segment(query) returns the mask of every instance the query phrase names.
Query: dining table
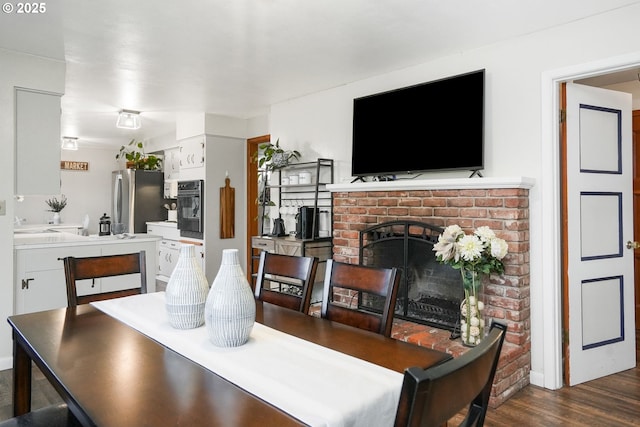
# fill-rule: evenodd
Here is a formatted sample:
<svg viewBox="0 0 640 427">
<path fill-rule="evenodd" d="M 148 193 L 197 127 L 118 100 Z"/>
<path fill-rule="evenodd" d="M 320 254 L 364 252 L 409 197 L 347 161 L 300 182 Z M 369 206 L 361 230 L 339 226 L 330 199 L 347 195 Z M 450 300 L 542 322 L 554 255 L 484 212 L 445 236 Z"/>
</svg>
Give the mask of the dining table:
<svg viewBox="0 0 640 427">
<path fill-rule="evenodd" d="M 8 318 L 13 338 L 13 402 L 14 416 L 31 411 L 32 362 L 40 369 L 82 425 L 111 427 L 144 426 L 360 426 L 393 425 L 405 368 L 415 366 L 427 368 L 451 359 L 449 354 L 256 300 L 256 319 L 248 342 L 242 346 L 229 348 L 215 347 L 208 338 L 206 327 L 183 330 L 171 327 L 167 318 L 163 292 L 155 292 L 59 309 L 12 316 Z"/>
</svg>

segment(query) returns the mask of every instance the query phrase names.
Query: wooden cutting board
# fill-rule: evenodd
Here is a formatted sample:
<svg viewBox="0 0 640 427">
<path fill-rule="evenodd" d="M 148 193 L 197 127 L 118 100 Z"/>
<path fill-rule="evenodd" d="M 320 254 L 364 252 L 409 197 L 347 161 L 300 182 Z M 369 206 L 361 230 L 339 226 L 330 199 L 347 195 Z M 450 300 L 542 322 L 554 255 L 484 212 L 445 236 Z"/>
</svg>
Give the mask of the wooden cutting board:
<svg viewBox="0 0 640 427">
<path fill-rule="evenodd" d="M 225 186 L 220 188 L 220 238 L 222 239 L 235 237 L 234 227 L 235 217 L 235 189 L 230 186 L 230 181 L 229 177 L 226 177 L 225 182 Z"/>
</svg>

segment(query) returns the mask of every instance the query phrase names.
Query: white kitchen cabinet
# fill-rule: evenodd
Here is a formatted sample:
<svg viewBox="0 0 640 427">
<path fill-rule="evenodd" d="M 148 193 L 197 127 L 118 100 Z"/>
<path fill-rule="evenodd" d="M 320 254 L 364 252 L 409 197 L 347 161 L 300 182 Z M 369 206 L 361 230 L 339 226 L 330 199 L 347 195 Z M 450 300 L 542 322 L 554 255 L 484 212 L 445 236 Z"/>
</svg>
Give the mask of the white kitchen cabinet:
<svg viewBox="0 0 640 427">
<path fill-rule="evenodd" d="M 165 179 L 179 179 L 180 167 L 180 148 L 178 147 L 168 149 L 164 150 L 164 166 L 163 164 Z"/>
<path fill-rule="evenodd" d="M 22 88 L 15 88 L 16 113 L 15 120 L 16 125 L 15 172 L 15 194 L 23 195 L 36 194 L 60 194 L 61 124 L 61 94 L 38 91 Z"/>
<path fill-rule="evenodd" d="M 14 308 L 15 314 L 19 314 L 66 307 L 67 303 L 65 277 L 62 258 L 68 256 L 98 256 L 101 252 L 99 247 L 93 247 L 71 248 L 60 248 L 24 250 L 16 251 L 16 279 L 15 304 Z M 78 293 L 84 295 L 101 290 L 99 281 L 89 280 L 80 281 Z"/>
<path fill-rule="evenodd" d="M 179 145 L 180 155 L 180 159 L 179 166 L 181 170 L 184 169 L 197 168 L 204 167 L 205 163 L 205 136 L 198 136 L 200 137 L 191 138 L 180 141 Z"/>
<path fill-rule="evenodd" d="M 201 240 L 181 237 L 176 223 L 168 222 L 147 222 L 147 234 L 151 234 L 159 236 L 163 238 L 159 243 L 157 252 L 158 256 L 157 265 L 158 267 L 156 279 L 162 282 L 167 283 L 178 261 L 181 246 L 184 244 L 192 244 L 195 248 L 195 257 L 201 261 L 201 266 L 204 272 L 204 247 Z"/>
<path fill-rule="evenodd" d="M 145 249 L 147 256 L 147 292 L 155 292 L 155 278 L 153 273 L 156 269 L 156 262 L 155 254 L 157 240 L 147 240 L 136 242 L 112 242 L 106 241 L 89 245 L 83 244 L 45 248 L 41 247 L 33 248 L 23 247 L 15 252 L 15 272 L 14 313 L 19 314 L 65 307 L 67 303 L 64 269 L 62 259 L 67 256 L 84 257 L 137 252 Z M 90 279 L 78 282 L 78 294 L 83 295 L 99 292 L 105 292 L 139 286 L 140 280 L 138 275 L 108 278 Z"/>
<path fill-rule="evenodd" d="M 164 221 L 160 222 L 147 222 L 147 234 L 159 236 L 164 239 L 173 240 L 180 240 L 180 234 L 177 228 L 177 223 L 173 222 Z"/>
<path fill-rule="evenodd" d="M 160 242 L 158 254 L 158 275 L 170 277 L 177 263 L 180 252 L 180 242 L 173 240 L 162 240 Z"/>
</svg>

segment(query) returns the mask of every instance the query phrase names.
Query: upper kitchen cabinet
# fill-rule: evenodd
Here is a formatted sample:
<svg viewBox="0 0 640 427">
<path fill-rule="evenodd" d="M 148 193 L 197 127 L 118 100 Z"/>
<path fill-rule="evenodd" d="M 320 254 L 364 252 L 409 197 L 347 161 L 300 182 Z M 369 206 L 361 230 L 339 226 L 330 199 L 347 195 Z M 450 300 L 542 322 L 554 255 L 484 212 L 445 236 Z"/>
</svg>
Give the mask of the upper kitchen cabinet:
<svg viewBox="0 0 640 427">
<path fill-rule="evenodd" d="M 23 195 L 36 194 L 56 194 L 60 193 L 61 127 L 61 94 L 33 90 L 22 88 L 15 88 L 15 119 L 16 165 L 15 194 Z"/>
<path fill-rule="evenodd" d="M 180 147 L 173 147 L 175 148 L 165 149 L 164 152 L 164 171 L 165 179 L 178 179 L 180 170 Z"/>
<path fill-rule="evenodd" d="M 199 136 L 192 138 L 186 139 L 179 142 L 180 156 L 180 170 L 192 168 L 204 167 L 205 163 L 205 136 Z"/>
</svg>

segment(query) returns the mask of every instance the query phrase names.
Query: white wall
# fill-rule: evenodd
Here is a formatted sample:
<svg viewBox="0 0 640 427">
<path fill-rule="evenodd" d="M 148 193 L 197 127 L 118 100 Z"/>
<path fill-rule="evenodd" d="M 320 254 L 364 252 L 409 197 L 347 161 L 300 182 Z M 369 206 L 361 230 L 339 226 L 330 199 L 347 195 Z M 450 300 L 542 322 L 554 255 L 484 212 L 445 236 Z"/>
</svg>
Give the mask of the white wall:
<svg viewBox="0 0 640 427">
<path fill-rule="evenodd" d="M 257 137 L 269 134 L 269 115 L 264 115 L 251 118 L 247 120 L 247 138 Z"/>
<path fill-rule="evenodd" d="M 160 152 L 166 149 L 177 147 L 178 145 L 175 132 L 171 132 L 166 134 L 155 137 L 144 141 L 144 147 L 146 152 L 152 153 Z"/>
<path fill-rule="evenodd" d="M 204 210 L 205 220 L 205 273 L 210 283 L 214 280 L 218 272 L 222 259 L 222 250 L 227 249 L 238 249 L 240 263 L 243 270 L 247 273 L 246 258 L 246 214 L 246 172 L 245 168 L 246 150 L 246 139 L 215 135 L 207 135 L 206 144 L 205 206 Z M 235 199 L 234 238 L 220 238 L 220 189 L 225 187 L 227 172 L 230 182 L 230 187 L 234 188 Z"/>
<path fill-rule="evenodd" d="M 554 255 L 542 248 L 557 246 L 560 238 L 559 230 L 544 230 L 549 221 L 543 221 L 550 208 L 558 209 L 557 201 L 551 192 L 542 192 L 542 184 L 552 164 L 547 146 L 557 143 L 555 135 L 543 134 L 541 111 L 551 112 L 550 85 L 543 80 L 549 71 L 619 57 L 640 55 L 640 46 L 637 42 L 637 23 L 640 18 L 640 5 L 634 5 L 622 9 L 516 39 L 441 59 L 410 68 L 346 85 L 272 106 L 270 115 L 272 139 L 279 138 L 284 148 L 300 150 L 305 161 L 319 156 L 333 158 L 337 161 L 337 182 L 350 181 L 351 131 L 352 99 L 357 97 L 484 68 L 486 72 L 485 155 L 485 177 L 524 176 L 535 178 L 536 182 L 530 193 L 531 279 L 532 383 L 553 388 L 561 386 L 559 375 L 558 331 L 545 330 L 544 305 L 549 303 L 548 296 L 558 297 L 560 288 L 559 278 L 543 279 L 544 268 L 559 261 L 548 257 Z M 447 177 L 467 177 L 467 172 L 453 172 L 445 174 L 432 174 L 432 178 Z M 464 99 L 460 99 L 462 124 L 464 122 Z M 455 133 L 452 133 L 449 143 L 455 143 Z M 539 237 L 551 235 L 550 242 Z M 393 150 L 393 142 L 389 141 L 389 149 Z"/>
<path fill-rule="evenodd" d="M 61 160 L 89 162 L 89 171 L 77 171 L 61 170 L 61 193 L 53 195 L 40 195 L 24 196 L 24 201 L 15 203 L 15 216 L 26 220 L 26 225 L 47 223 L 51 219 L 52 213 L 47 211 L 48 207 L 44 201 L 55 196 L 58 200 L 63 193 L 67 198 L 67 205 L 60 214 L 63 223 L 82 224 L 85 215 L 89 215 L 89 234 L 98 234 L 99 219 L 105 212 L 110 217 L 111 179 L 111 171 L 117 169 L 118 165 L 115 159 L 118 149 L 110 148 L 86 148 L 82 147 L 76 151 L 63 150 L 61 154 Z"/>
<path fill-rule="evenodd" d="M 5 319 L 13 313 L 13 276 L 14 272 L 13 251 L 13 220 L 15 215 L 13 206 L 14 182 L 15 135 L 14 128 L 14 87 L 16 86 L 60 93 L 64 93 L 65 66 L 63 62 L 39 58 L 7 51 L 0 50 L 0 112 L 0 143 L 2 150 L 0 157 L 0 200 L 6 201 L 7 211 L 6 216 L 0 216 L 0 241 L 5 243 L 0 246 L 0 282 L 2 287 L 0 291 L 0 369 L 10 368 L 12 351 L 10 328 Z"/>
</svg>

